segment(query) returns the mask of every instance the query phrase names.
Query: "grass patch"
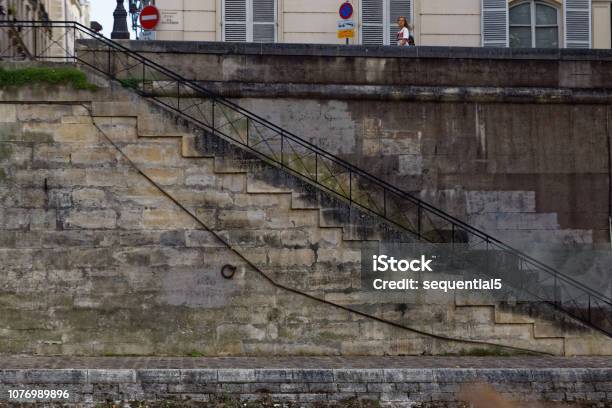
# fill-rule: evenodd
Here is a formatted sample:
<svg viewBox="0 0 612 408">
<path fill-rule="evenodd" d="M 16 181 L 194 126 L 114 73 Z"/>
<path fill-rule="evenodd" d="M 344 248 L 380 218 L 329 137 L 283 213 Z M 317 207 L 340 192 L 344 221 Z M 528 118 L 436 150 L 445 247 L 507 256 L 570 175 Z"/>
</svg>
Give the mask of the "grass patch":
<svg viewBox="0 0 612 408">
<path fill-rule="evenodd" d="M 138 89 L 142 82 L 142 79 L 132 77 L 122 79 L 118 79 L 122 86 L 126 88 L 133 89 Z"/>
<path fill-rule="evenodd" d="M 80 90 L 96 90 L 97 86 L 88 81 L 85 74 L 77 69 L 73 68 L 30 67 L 21 69 L 7 70 L 0 68 L 0 88 L 7 87 L 17 87 L 40 83 L 55 85 L 70 85 L 74 88 Z"/>
</svg>

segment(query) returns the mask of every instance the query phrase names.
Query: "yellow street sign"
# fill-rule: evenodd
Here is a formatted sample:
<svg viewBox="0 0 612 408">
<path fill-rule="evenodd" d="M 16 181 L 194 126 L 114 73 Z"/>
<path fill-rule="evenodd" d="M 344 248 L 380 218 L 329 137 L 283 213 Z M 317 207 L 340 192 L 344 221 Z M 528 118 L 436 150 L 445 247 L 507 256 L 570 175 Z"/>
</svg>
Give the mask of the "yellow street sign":
<svg viewBox="0 0 612 408">
<path fill-rule="evenodd" d="M 345 30 L 338 30 L 337 32 L 337 36 L 339 39 L 348 38 L 354 38 L 354 30 L 352 29 L 347 29 Z"/>
</svg>

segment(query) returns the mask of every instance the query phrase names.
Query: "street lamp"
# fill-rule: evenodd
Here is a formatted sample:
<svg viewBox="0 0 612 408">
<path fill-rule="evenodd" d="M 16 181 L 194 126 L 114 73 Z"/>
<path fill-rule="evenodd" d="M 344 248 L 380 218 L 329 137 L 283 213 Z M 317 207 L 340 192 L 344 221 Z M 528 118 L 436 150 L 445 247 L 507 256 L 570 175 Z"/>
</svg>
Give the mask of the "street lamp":
<svg viewBox="0 0 612 408">
<path fill-rule="evenodd" d="M 123 5 L 123 0 L 117 0 L 117 5 L 115 10 L 113 14 L 114 20 L 113 30 L 111 34 L 111 39 L 130 39 L 130 34 L 128 30 L 127 17 L 127 12 Z"/>
</svg>

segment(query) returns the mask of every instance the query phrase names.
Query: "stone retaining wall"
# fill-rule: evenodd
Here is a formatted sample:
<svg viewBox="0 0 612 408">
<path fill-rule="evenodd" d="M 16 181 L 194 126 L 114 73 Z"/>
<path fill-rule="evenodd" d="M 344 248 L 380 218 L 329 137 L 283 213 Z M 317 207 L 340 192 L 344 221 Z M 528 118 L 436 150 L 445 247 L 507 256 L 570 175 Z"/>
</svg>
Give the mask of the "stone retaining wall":
<svg viewBox="0 0 612 408">
<path fill-rule="evenodd" d="M 555 263 L 554 251 L 577 247 L 609 249 L 609 217 L 612 212 L 611 150 L 610 99 L 612 55 L 609 51 L 537 50 L 425 47 L 403 50 L 393 47 L 338 46 L 278 44 L 274 45 L 176 42 L 132 42 L 125 45 L 203 86 L 233 99 L 240 105 L 332 153 L 482 229 L 548 263 Z M 93 58 L 92 43 L 84 42 L 83 58 Z M 125 57 L 113 59 L 117 72 L 124 72 Z M 140 64 L 133 64 L 133 77 L 142 76 Z M 474 205 L 474 199 L 487 205 Z"/>
<path fill-rule="evenodd" d="M 527 401 L 563 402 L 565 406 L 588 406 L 609 407 L 612 402 L 612 368 L 482 369 L 374 369 L 124 369 L 22 370 L 0 370 L 0 403 L 17 403 L 24 400 L 8 400 L 9 390 L 67 390 L 70 395 L 66 402 L 91 406 L 111 401 L 115 403 L 140 401 L 189 400 L 203 404 L 224 402 L 228 406 L 239 406 L 236 401 L 255 402 L 255 406 L 278 406 L 305 407 L 337 404 L 341 406 L 359 406 L 354 400 L 368 401 L 360 406 L 435 407 L 457 406 L 463 401 L 479 402 L 488 401 L 515 401 L 510 406 L 524 407 Z"/>
</svg>

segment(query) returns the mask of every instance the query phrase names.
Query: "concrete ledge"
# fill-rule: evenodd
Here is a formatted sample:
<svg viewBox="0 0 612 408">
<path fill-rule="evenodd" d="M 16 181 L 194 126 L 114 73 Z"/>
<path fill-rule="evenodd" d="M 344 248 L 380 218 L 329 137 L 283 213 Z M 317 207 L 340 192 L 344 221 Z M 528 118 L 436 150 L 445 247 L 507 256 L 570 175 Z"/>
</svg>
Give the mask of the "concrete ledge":
<svg viewBox="0 0 612 408">
<path fill-rule="evenodd" d="M 66 390 L 69 395 L 67 399 L 58 398 L 52 401 L 68 406 L 90 406 L 110 402 L 121 404 L 143 401 L 189 401 L 186 406 L 216 406 L 221 402 L 253 402 L 258 406 L 314 407 L 331 406 L 355 406 L 355 400 L 374 402 L 361 406 L 418 407 L 447 407 L 456 406 L 484 387 L 489 394 L 493 393 L 501 400 L 563 403 L 564 407 L 608 406 L 612 399 L 612 367 L 608 357 L 559 358 L 521 357 L 496 358 L 492 357 L 286 357 L 260 358 L 251 357 L 155 358 L 121 357 L 94 358 L 10 357 L 0 358 L 0 399 L 0 405 L 16 406 L 24 402 L 50 402 L 49 400 L 28 398 L 9 399 L 9 390 Z"/>
<path fill-rule="evenodd" d="M 279 84 L 261 83 L 213 82 L 200 81 L 202 87 L 219 95 L 229 98 L 290 98 L 317 99 L 418 101 L 459 102 L 493 102 L 555 104 L 561 103 L 582 104 L 612 104 L 612 93 L 604 89 L 541 88 L 527 87 L 448 87 L 363 85 L 278 83 Z M 163 96 L 170 96 L 167 94 L 159 93 Z M 190 94 L 186 91 L 183 96 Z"/>
<path fill-rule="evenodd" d="M 406 86 L 485 87 L 612 89 L 612 50 L 477 48 L 435 47 L 404 48 L 388 46 L 384 47 L 307 44 L 273 44 L 157 41 L 151 42 L 125 41 L 123 45 L 183 77 L 197 81 L 278 84 L 326 84 Z M 84 41 L 78 46 L 77 53 L 82 60 L 94 65 L 102 58 L 108 58 L 107 49 L 96 42 Z M 111 57 L 114 71 L 127 72 L 136 61 Z M 140 67 L 129 74 L 137 78 L 142 75 Z M 155 75 L 149 73 L 149 79 L 155 79 Z"/>
<path fill-rule="evenodd" d="M 311 406 L 317 403 L 343 403 L 354 399 L 375 401 L 384 406 L 427 406 L 446 407 L 464 400 L 465 391 L 477 384 L 486 385 L 503 399 L 515 401 L 565 402 L 569 406 L 612 402 L 612 368 L 583 368 L 353 368 L 349 369 L 317 368 L 306 369 L 296 368 L 252 368 L 132 369 L 42 369 L 0 370 L 0 403 L 17 404 L 24 402 L 50 402 L 42 398 L 9 398 L 9 390 L 66 390 L 70 396 L 53 399 L 72 406 L 93 405 L 110 401 L 118 403 L 141 401 L 188 400 L 204 402 L 212 402 L 227 398 L 243 401 L 266 401 L 279 404 L 298 401 L 300 406 Z"/>
<path fill-rule="evenodd" d="M 186 54 L 261 55 L 310 56 L 352 57 L 415 58 L 507 59 L 530 60 L 603 60 L 612 61 L 612 50 L 572 49 L 524 49 L 469 47 L 449 47 L 427 46 L 412 47 L 345 45 L 319 44 L 249 43 L 174 41 L 130 41 L 120 40 L 121 44 L 135 51 L 148 53 L 155 52 Z M 98 42 L 94 40 L 79 40 L 90 48 Z"/>
</svg>

